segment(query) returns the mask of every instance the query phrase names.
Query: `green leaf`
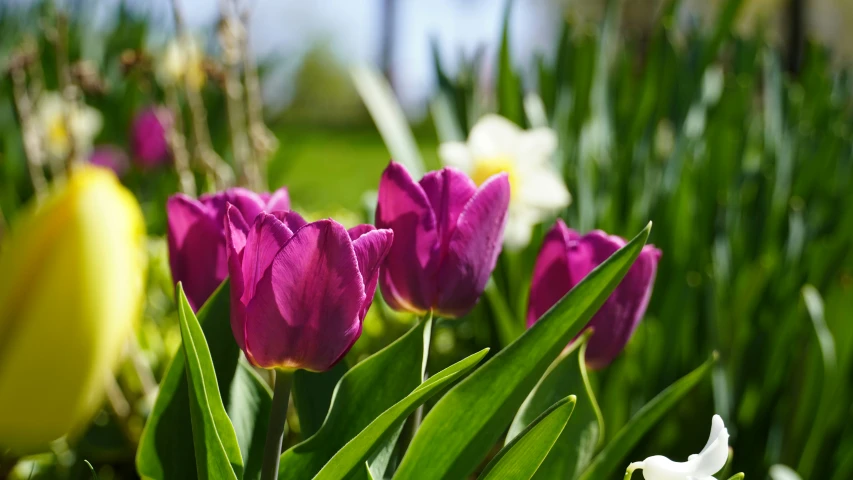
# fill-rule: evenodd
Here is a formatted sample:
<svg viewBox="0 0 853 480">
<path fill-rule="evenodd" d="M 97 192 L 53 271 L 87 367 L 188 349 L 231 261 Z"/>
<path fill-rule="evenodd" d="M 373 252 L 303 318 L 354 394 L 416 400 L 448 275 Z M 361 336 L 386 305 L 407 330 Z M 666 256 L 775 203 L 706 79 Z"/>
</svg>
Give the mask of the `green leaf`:
<svg viewBox="0 0 853 480">
<path fill-rule="evenodd" d="M 297 370 L 293 375 L 292 396 L 299 420 L 299 424 L 303 438 L 308 438 L 318 431 L 328 413 L 335 387 L 339 381 L 348 370 L 346 363 L 342 360 L 330 370 L 325 372 L 312 372 L 304 370 Z"/>
<path fill-rule="evenodd" d="M 186 460 L 193 455 L 193 434 L 190 421 L 189 394 L 183 349 L 179 349 L 172 360 L 160 384 L 157 399 L 143 430 L 136 458 L 137 471 L 143 478 L 166 479 L 176 479 L 197 478 L 196 464 Z M 212 360 L 223 403 L 230 406 L 231 388 L 236 373 L 239 356 L 239 348 L 233 338 L 230 323 L 230 304 L 229 283 L 227 279 L 211 296 L 198 313 L 198 321 L 202 326 Z M 236 429 L 240 429 L 243 423 L 238 423 Z M 241 433 L 238 438 L 247 437 Z"/>
<path fill-rule="evenodd" d="M 231 388 L 231 400 L 228 410 L 228 414 L 234 426 L 242 456 L 245 461 L 243 479 L 247 480 L 259 478 L 262 464 L 264 447 L 272 400 L 272 392 L 269 386 L 244 359 L 238 366 Z"/>
<path fill-rule="evenodd" d="M 187 300 L 180 282 L 178 287 L 178 309 L 182 338 L 182 347 L 186 359 L 185 366 L 189 382 L 189 400 L 195 456 L 199 477 L 203 479 L 242 478 L 243 463 L 236 435 L 223 405 L 215 375 L 213 362 L 202 330 Z"/>
<path fill-rule="evenodd" d="M 596 268 L 518 339 L 494 356 L 479 369 L 457 385 L 439 400 L 425 419 L 404 457 L 397 473 L 397 478 L 464 478 L 473 471 L 505 430 L 528 394 L 551 363 L 586 324 L 617 286 L 639 254 L 651 229 L 651 223 L 629 243 Z"/>
<path fill-rule="evenodd" d="M 508 345 L 524 332 L 524 326 L 522 322 L 515 319 L 505 298 L 494 280 L 490 279 L 484 292 L 485 297 L 491 307 L 496 328 L 501 345 Z"/>
<path fill-rule="evenodd" d="M 488 347 L 446 368 L 428 379 L 402 400 L 376 418 L 373 422 L 342 448 L 318 473 L 314 480 L 331 480 L 345 478 L 362 465 L 378 445 L 394 427 L 399 427 L 405 419 L 421 405 L 434 395 L 459 378 L 479 363 L 488 352 Z"/>
<path fill-rule="evenodd" d="M 284 452 L 280 460 L 279 479 L 296 479 L 313 478 L 342 447 L 384 412 L 411 393 L 422 383 L 432 328 L 432 319 L 420 323 L 390 345 L 355 366 L 342 377 L 334 391 L 331 406 L 323 424 L 313 436 Z"/>
<path fill-rule="evenodd" d="M 817 289 L 810 285 L 805 285 L 801 291 L 806 307 L 817 337 L 823 364 L 823 373 L 818 408 L 814 415 L 810 431 L 797 470 L 806 477 L 811 477 L 813 471 L 821 456 L 821 448 L 826 437 L 826 427 L 829 422 L 827 418 L 832 406 L 834 392 L 837 387 L 837 359 L 835 339 L 824 318 L 824 304 L 823 299 Z"/>
<path fill-rule="evenodd" d="M 94 468 L 91 463 L 87 460 L 84 460 L 85 465 L 87 466 L 91 474 L 91 478 L 95 480 L 99 480 L 99 478 Z"/>
<path fill-rule="evenodd" d="M 366 66 L 360 66 L 352 70 L 351 74 L 355 86 L 377 127 L 392 157 L 405 166 L 413 178 L 420 178 L 425 172 L 424 163 L 419 151 L 413 134 L 408 124 L 403 111 L 390 86 L 381 74 L 374 68 Z"/>
<path fill-rule="evenodd" d="M 732 28 L 744 3 L 744 0 L 726 0 L 721 7 L 719 16 L 715 24 L 714 29 L 709 39 L 706 43 L 699 65 L 698 64 L 699 71 L 703 71 L 717 56 L 724 39 L 732 32 Z"/>
<path fill-rule="evenodd" d="M 530 480 L 535 475 L 564 430 L 575 407 L 576 399 L 573 395 L 560 400 L 546 410 L 508 443 L 487 466 L 478 478 L 497 480 L 506 478 Z M 549 477 L 553 478 L 568 478 L 566 477 Z"/>
<path fill-rule="evenodd" d="M 703 379 L 708 376 L 717 358 L 715 354 L 700 366 L 671 385 L 642 407 L 593 460 L 590 465 L 579 478 L 585 480 L 608 478 L 616 466 L 621 465 L 628 452 L 637 444 L 644 434 L 648 431 L 681 399 L 689 392 Z"/>
<path fill-rule="evenodd" d="M 498 63 L 497 91 L 498 97 L 498 113 L 521 126 L 523 120 L 523 107 L 521 82 L 513 67 L 510 54 L 509 24 L 512 0 L 507 0 L 504 12 Z"/>
<path fill-rule="evenodd" d="M 546 479 L 557 478 L 576 478 L 588 465 L 604 434 L 604 424 L 602 416 L 587 375 L 585 357 L 587 341 L 592 331 L 588 330 L 585 334 L 575 342 L 571 349 L 561 354 L 548 370 L 525 401 L 515 418 L 507 436 L 507 441 L 511 440 L 534 419 L 556 401 L 573 393 L 577 398 L 571 422 L 566 427 L 542 464 L 536 472 L 536 478 Z"/>
</svg>

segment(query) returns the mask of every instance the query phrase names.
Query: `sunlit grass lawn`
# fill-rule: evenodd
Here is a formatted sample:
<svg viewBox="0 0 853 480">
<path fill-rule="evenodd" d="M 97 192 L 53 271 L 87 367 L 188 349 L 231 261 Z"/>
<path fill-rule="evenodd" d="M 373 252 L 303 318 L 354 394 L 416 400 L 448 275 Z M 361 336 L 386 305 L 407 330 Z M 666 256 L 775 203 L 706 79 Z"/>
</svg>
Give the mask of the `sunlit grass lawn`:
<svg viewBox="0 0 853 480">
<path fill-rule="evenodd" d="M 281 141 L 278 152 L 269 167 L 269 180 L 272 187 L 287 185 L 294 205 L 307 211 L 331 211 L 341 209 L 361 212 L 363 193 L 376 189 L 382 172 L 391 157 L 378 132 L 372 127 L 351 128 L 335 128 L 288 126 L 275 129 Z M 436 168 L 439 163 L 437 155 L 437 140 L 432 132 L 425 130 L 417 136 L 420 149 L 428 168 Z"/>
</svg>

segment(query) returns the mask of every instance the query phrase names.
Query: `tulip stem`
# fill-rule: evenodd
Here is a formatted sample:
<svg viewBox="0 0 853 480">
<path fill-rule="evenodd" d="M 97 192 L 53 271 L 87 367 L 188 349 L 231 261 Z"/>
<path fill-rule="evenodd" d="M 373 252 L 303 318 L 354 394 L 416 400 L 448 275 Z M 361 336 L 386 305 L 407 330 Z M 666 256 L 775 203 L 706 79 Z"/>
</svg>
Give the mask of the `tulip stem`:
<svg viewBox="0 0 853 480">
<path fill-rule="evenodd" d="M 273 371 L 275 384 L 265 445 L 261 476 L 261 480 L 272 480 L 277 478 L 282 445 L 284 428 L 286 420 L 290 394 L 292 377 L 291 372 Z"/>
<path fill-rule="evenodd" d="M 427 364 L 429 356 L 429 351 L 431 346 L 432 328 L 433 325 L 429 325 L 425 334 L 425 346 L 423 366 L 423 383 L 429 378 L 429 374 Z M 424 406 L 420 405 L 413 414 L 412 419 L 412 439 L 422 423 L 424 412 Z M 420 321 L 424 322 L 434 322 L 434 317 L 432 312 L 427 312 Z"/>
</svg>

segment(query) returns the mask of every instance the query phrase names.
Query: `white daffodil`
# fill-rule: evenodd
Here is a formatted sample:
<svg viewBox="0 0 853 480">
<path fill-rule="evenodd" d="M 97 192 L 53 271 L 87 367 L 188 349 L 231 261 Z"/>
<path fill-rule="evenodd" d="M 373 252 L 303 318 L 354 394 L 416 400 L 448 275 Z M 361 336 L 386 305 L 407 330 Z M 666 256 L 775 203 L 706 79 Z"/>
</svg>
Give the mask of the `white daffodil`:
<svg viewBox="0 0 853 480">
<path fill-rule="evenodd" d="M 642 469 L 644 480 L 715 480 L 713 475 L 723 468 L 728 458 L 728 443 L 729 435 L 720 416 L 714 415 L 709 439 L 700 453 L 689 456 L 687 462 L 675 462 L 663 456 L 652 456 L 641 462 L 632 463 L 627 470 L 629 474 L 637 469 Z"/>
<path fill-rule="evenodd" d="M 84 104 L 69 101 L 57 92 L 47 92 L 40 96 L 37 105 L 35 115 L 36 125 L 46 153 L 51 159 L 65 159 L 71 152 L 73 147 L 75 153 L 83 156 L 88 155 L 92 148 L 93 140 L 102 127 L 102 117 L 99 111 Z"/>
<path fill-rule="evenodd" d="M 522 248 L 529 243 L 533 226 L 567 206 L 571 198 L 561 176 L 552 166 L 550 160 L 557 147 L 556 133 L 547 128 L 537 128 L 525 131 L 506 119 L 497 115 L 490 114 L 483 117 L 474 125 L 466 142 L 446 142 L 439 147 L 439 155 L 445 165 L 455 167 L 465 172 L 479 185 L 496 173 L 504 172 L 508 174 L 511 190 L 511 197 L 504 239 L 505 246 L 512 249 Z"/>
<path fill-rule="evenodd" d="M 204 55 L 202 50 L 195 38 L 189 35 L 183 35 L 170 41 L 167 45 L 157 66 L 157 76 L 160 82 L 167 85 L 182 86 L 185 80 L 188 87 L 197 90 L 203 86 L 206 77 L 203 66 Z"/>
</svg>

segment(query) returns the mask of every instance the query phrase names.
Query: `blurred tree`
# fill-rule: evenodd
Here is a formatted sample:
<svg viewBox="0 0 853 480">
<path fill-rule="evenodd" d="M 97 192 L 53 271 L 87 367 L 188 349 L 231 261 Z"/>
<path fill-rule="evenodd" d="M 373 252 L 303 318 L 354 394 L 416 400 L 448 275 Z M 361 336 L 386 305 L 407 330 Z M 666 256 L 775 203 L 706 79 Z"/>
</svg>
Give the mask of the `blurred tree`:
<svg viewBox="0 0 853 480">
<path fill-rule="evenodd" d="M 348 125 L 356 123 L 365 123 L 369 121 L 365 108 L 353 85 L 347 70 L 334 55 L 326 42 L 319 42 L 307 52 L 295 77 L 293 103 L 281 114 L 281 121 L 329 125 Z"/>
</svg>

